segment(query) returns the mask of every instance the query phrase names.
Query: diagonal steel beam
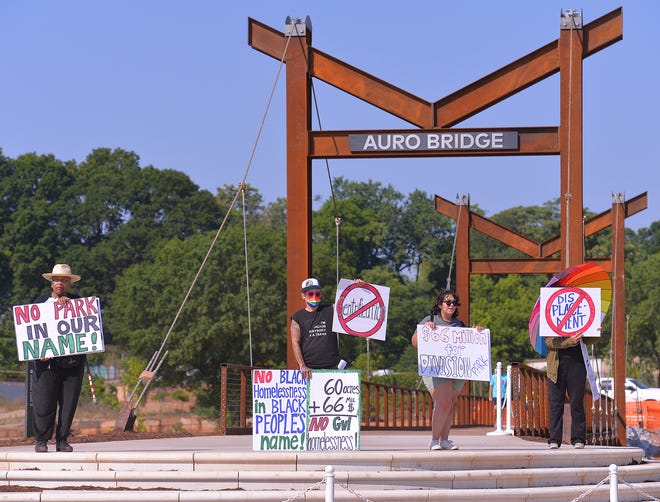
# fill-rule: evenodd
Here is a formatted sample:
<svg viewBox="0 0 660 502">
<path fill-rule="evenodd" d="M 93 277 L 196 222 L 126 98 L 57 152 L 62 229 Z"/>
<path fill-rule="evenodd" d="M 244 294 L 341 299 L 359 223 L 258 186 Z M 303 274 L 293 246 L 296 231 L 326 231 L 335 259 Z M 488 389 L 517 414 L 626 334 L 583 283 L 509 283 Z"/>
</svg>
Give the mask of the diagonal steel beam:
<svg viewBox="0 0 660 502">
<path fill-rule="evenodd" d="M 560 68 L 559 41 L 556 40 L 511 63 L 434 103 L 435 115 L 435 127 L 450 127 L 558 72 Z M 623 35 L 622 10 L 620 7 L 583 27 L 584 39 L 584 50 L 582 54 L 583 59 L 622 39 Z"/>
<path fill-rule="evenodd" d="M 558 39 L 542 47 L 434 103 L 429 102 L 321 51 L 311 48 L 309 69 L 310 75 L 406 121 L 420 128 L 439 128 L 452 126 L 558 72 L 559 68 Z M 622 8 L 618 8 L 583 27 L 584 49 L 582 57 L 586 58 L 623 38 Z M 286 41 L 283 33 L 253 19 L 248 18 L 248 42 L 253 48 L 278 60 L 282 58 Z"/>
<path fill-rule="evenodd" d="M 600 231 L 612 226 L 612 219 L 611 208 L 599 214 L 586 221 L 584 227 L 584 238 L 588 237 Z M 625 218 L 647 209 L 647 191 L 629 200 L 624 203 Z M 541 244 L 541 257 L 548 257 L 560 251 L 560 236 L 556 236 L 548 240 Z"/>
</svg>

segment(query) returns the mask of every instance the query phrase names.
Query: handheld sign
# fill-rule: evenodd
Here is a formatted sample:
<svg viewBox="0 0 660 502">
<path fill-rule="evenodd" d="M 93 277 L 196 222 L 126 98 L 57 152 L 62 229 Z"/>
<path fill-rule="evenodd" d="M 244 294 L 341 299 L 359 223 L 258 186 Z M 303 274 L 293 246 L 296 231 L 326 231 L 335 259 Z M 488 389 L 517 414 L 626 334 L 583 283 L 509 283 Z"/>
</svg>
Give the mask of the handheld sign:
<svg viewBox="0 0 660 502">
<path fill-rule="evenodd" d="M 489 382 L 491 377 L 490 344 L 490 332 L 487 328 L 480 331 L 472 328 L 453 326 L 437 326 L 433 329 L 425 325 L 417 325 L 418 355 L 418 373 L 422 376 L 432 376 L 457 379 L 485 381 Z"/>
<path fill-rule="evenodd" d="M 333 331 L 373 339 L 386 340 L 387 315 L 389 298 L 389 288 L 365 283 L 361 284 L 345 279 L 341 279 L 337 290 L 333 318 Z"/>
<path fill-rule="evenodd" d="M 541 288 L 540 302 L 539 336 L 572 336 L 580 333 L 586 336 L 600 336 L 601 316 L 601 288 L 586 288 L 563 287 L 559 288 Z"/>
<path fill-rule="evenodd" d="M 360 370 L 337 371 L 333 370 L 312 370 L 312 377 L 308 382 L 307 439 L 306 450 L 344 451 L 360 449 L 360 428 L 361 410 L 360 387 Z"/>
<path fill-rule="evenodd" d="M 252 370 L 253 392 L 253 450 L 305 450 L 305 443 L 306 411 L 307 405 L 307 384 L 299 370 Z"/>
<path fill-rule="evenodd" d="M 16 306 L 12 308 L 13 314 L 17 348 L 19 361 L 24 361 L 45 358 L 49 358 L 104 351 L 104 345 L 100 301 L 97 297 L 71 299 L 63 305 L 56 302 L 49 302 Z"/>
</svg>

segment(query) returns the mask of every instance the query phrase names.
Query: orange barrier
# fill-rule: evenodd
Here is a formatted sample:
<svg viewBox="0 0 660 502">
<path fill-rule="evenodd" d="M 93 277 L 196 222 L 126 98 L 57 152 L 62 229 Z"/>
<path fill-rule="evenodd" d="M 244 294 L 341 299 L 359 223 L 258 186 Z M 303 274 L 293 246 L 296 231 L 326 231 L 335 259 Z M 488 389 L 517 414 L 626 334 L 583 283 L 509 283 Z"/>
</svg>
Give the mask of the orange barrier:
<svg viewBox="0 0 660 502">
<path fill-rule="evenodd" d="M 660 429 L 660 401 L 648 400 L 646 401 L 630 401 L 626 402 L 626 421 L 627 425 L 632 426 L 642 427 L 648 430 L 656 431 Z"/>
</svg>

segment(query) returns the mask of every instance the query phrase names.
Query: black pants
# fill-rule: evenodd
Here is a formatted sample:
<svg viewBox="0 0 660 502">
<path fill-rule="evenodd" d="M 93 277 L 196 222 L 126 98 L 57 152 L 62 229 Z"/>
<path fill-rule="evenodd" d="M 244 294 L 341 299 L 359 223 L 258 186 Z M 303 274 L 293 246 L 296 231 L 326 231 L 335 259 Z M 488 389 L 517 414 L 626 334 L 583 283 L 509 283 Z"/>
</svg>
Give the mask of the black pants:
<svg viewBox="0 0 660 502">
<path fill-rule="evenodd" d="M 567 391 L 569 396 L 571 419 L 571 445 L 577 442 L 586 443 L 586 419 L 584 405 L 586 378 L 586 369 L 581 352 L 566 349 L 559 351 L 559 366 L 557 383 L 553 383 L 550 379 L 547 379 L 550 421 L 549 428 L 549 443 L 554 442 L 561 446 L 563 434 L 563 420 L 565 396 Z"/>
<path fill-rule="evenodd" d="M 34 425 L 35 441 L 47 441 L 52 439 L 54 428 L 56 441 L 66 441 L 70 434 L 71 426 L 77 406 L 80 394 L 84 371 L 84 363 L 70 368 L 58 368 L 54 361 L 50 360 L 46 362 L 38 361 L 33 361 L 34 366 L 31 376 L 30 388 L 34 418 Z M 57 413 L 57 428 L 54 427 Z"/>
</svg>

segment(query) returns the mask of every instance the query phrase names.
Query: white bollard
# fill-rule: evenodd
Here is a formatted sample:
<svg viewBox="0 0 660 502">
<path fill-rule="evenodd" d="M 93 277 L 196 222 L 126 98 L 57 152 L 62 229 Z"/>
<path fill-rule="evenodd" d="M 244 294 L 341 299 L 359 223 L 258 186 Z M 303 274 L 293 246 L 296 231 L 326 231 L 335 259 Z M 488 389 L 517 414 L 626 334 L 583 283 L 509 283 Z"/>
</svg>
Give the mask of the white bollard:
<svg viewBox="0 0 660 502">
<path fill-rule="evenodd" d="M 507 415 L 507 430 L 502 429 L 502 397 L 501 383 L 502 363 L 498 361 L 496 365 L 496 385 L 495 389 L 496 393 L 496 430 L 487 433 L 487 435 L 512 435 L 513 433 L 510 426 L 510 414 Z M 509 389 L 509 383 L 511 366 L 508 366 L 507 373 L 507 393 Z M 510 412 L 510 395 L 507 394 L 509 400 L 507 404 L 507 411 Z"/>
<path fill-rule="evenodd" d="M 504 432 L 507 434 L 511 435 L 515 434 L 511 426 L 512 424 L 512 387 L 511 383 L 512 373 L 512 366 L 508 364 L 507 369 L 506 396 L 506 407 L 507 413 L 506 420 L 507 426 Z"/>
<path fill-rule="evenodd" d="M 325 467 L 325 473 L 326 477 L 325 481 L 326 485 L 325 498 L 325 502 L 334 502 L 334 481 L 335 477 L 334 470 L 333 466 L 329 465 Z"/>
<path fill-rule="evenodd" d="M 618 468 L 616 464 L 610 464 L 609 468 L 610 476 L 610 502 L 618 502 Z"/>
</svg>

